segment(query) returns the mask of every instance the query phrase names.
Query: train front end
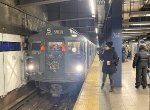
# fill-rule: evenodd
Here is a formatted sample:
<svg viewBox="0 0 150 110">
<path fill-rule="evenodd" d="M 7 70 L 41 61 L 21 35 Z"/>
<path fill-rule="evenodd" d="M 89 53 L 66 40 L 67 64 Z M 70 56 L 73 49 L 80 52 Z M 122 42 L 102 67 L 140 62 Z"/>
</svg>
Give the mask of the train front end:
<svg viewBox="0 0 150 110">
<path fill-rule="evenodd" d="M 58 29 L 52 28 L 47 28 L 45 35 L 43 35 L 43 32 L 39 33 L 38 36 L 34 36 L 30 38 L 29 42 L 30 46 L 29 47 L 31 51 L 29 52 L 29 56 L 27 60 L 27 71 L 30 75 L 30 80 L 34 80 L 36 83 L 37 87 L 41 88 L 40 89 L 50 93 L 54 96 L 58 96 L 66 93 L 75 91 L 76 88 L 83 83 L 84 80 L 86 75 L 86 47 L 86 42 L 83 38 L 78 35 L 74 33 L 72 34 L 69 29 L 65 30 L 61 28 L 56 28 Z"/>
</svg>

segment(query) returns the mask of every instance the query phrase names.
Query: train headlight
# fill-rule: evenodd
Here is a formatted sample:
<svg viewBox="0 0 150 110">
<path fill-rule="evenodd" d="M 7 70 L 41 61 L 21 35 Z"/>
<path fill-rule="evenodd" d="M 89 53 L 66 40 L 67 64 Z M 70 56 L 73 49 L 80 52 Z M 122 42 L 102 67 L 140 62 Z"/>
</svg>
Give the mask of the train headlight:
<svg viewBox="0 0 150 110">
<path fill-rule="evenodd" d="M 77 52 L 77 48 L 73 47 L 75 48 L 72 48 L 72 52 L 75 52 L 73 53 Z"/>
<path fill-rule="evenodd" d="M 80 64 L 79 63 L 76 67 L 77 72 L 82 72 L 83 70 L 83 66 Z"/>
<path fill-rule="evenodd" d="M 34 64 L 28 64 L 27 69 L 29 72 L 36 70 L 35 69 L 35 68 Z"/>
<path fill-rule="evenodd" d="M 34 68 L 35 68 L 33 64 L 29 64 L 28 67 L 29 72 L 30 71 L 34 70 Z"/>
</svg>

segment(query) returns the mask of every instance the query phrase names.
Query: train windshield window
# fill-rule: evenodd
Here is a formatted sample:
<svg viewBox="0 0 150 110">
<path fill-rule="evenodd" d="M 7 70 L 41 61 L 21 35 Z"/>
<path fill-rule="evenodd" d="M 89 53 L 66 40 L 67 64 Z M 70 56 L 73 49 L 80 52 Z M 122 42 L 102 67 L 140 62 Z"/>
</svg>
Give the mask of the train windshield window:
<svg viewBox="0 0 150 110">
<path fill-rule="evenodd" d="M 80 54 L 80 42 L 68 42 L 68 52 L 70 52 L 74 54 Z"/>
<path fill-rule="evenodd" d="M 63 42 L 49 42 L 49 50 L 53 50 L 58 51 L 56 50 L 61 51 L 66 51 L 65 43 Z"/>
<path fill-rule="evenodd" d="M 38 42 L 37 44 L 37 42 L 35 43 L 36 42 L 32 43 L 32 50 L 35 51 L 39 51 L 40 49 L 41 43 Z"/>
</svg>

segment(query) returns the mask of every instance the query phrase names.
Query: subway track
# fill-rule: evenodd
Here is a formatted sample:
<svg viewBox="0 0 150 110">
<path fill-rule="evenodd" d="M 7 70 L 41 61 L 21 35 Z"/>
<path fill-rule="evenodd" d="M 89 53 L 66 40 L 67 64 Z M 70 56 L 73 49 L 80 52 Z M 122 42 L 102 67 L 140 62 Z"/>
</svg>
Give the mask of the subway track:
<svg viewBox="0 0 150 110">
<path fill-rule="evenodd" d="M 70 97 L 67 95 L 62 96 L 58 98 L 49 96 L 48 94 L 45 94 L 41 95 L 39 97 L 39 95 L 35 97 L 31 100 L 25 103 L 24 105 L 17 109 L 18 110 L 72 110 L 73 106 L 75 102 L 75 97 Z"/>
<path fill-rule="evenodd" d="M 66 94 L 59 97 L 53 97 L 49 95 L 51 94 L 42 93 L 38 90 L 36 89 L 27 94 L 28 95 L 23 96 L 15 101 L 14 103 L 10 105 L 3 109 L 4 110 L 72 110 L 78 96 L 81 88 L 81 86 L 80 86 L 77 91 L 73 94 L 72 95 L 70 94 Z"/>
</svg>

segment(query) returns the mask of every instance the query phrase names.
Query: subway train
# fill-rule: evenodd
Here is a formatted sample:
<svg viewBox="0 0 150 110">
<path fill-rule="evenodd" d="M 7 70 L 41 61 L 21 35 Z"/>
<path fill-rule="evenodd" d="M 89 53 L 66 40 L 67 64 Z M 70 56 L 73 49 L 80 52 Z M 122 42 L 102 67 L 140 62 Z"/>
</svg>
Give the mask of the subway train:
<svg viewBox="0 0 150 110">
<path fill-rule="evenodd" d="M 26 73 L 28 74 L 29 80 L 30 80 L 34 81 L 37 87 L 41 90 L 49 93 L 53 96 L 60 96 L 61 94 L 72 93 L 78 86 L 78 84 L 82 84 L 84 81 L 89 68 L 93 61 L 96 54 L 96 45 L 94 44 L 85 37 L 82 35 L 78 34 L 75 30 L 64 27 L 48 26 L 47 27 L 40 29 L 38 33 L 29 37 L 28 42 L 29 42 L 28 51 L 28 55 L 26 59 Z"/>
</svg>

